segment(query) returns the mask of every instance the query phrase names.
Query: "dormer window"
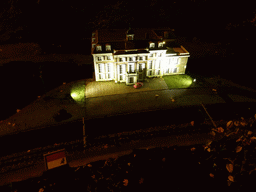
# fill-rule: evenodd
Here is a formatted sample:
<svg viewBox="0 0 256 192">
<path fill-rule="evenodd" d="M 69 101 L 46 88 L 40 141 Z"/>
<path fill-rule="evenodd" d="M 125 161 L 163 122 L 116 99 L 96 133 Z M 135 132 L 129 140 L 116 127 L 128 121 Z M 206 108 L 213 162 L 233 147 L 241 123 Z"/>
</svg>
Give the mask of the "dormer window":
<svg viewBox="0 0 256 192">
<path fill-rule="evenodd" d="M 102 49 L 101 45 L 97 45 L 96 47 L 96 51 L 102 51 Z"/>
<path fill-rule="evenodd" d="M 129 40 L 129 41 L 134 39 L 134 35 L 133 34 L 129 34 L 128 36 L 127 34 L 127 40 Z"/>
<path fill-rule="evenodd" d="M 159 42 L 158 45 L 159 48 L 162 48 L 163 46 L 163 42 Z"/>
<path fill-rule="evenodd" d="M 106 45 L 106 51 L 111 51 L 111 45 Z"/>
<path fill-rule="evenodd" d="M 150 43 L 150 48 L 155 48 L 155 43 Z"/>
</svg>

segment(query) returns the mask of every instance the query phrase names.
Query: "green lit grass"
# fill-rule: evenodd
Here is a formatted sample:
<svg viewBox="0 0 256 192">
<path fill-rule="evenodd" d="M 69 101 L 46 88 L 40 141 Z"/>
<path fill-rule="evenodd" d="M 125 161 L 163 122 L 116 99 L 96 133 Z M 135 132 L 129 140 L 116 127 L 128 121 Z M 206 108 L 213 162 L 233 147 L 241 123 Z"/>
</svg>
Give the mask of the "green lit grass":
<svg viewBox="0 0 256 192">
<path fill-rule="evenodd" d="M 193 80 L 189 75 L 183 74 L 181 75 L 175 75 L 163 76 L 163 78 L 165 81 L 169 89 L 186 88 L 190 87 L 193 82 Z"/>
</svg>

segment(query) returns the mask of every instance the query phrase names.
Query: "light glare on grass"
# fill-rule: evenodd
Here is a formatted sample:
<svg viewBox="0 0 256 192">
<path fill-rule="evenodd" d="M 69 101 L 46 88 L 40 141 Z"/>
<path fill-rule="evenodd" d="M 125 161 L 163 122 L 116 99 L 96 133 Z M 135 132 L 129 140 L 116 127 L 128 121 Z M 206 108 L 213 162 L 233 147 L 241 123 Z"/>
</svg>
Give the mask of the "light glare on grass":
<svg viewBox="0 0 256 192">
<path fill-rule="evenodd" d="M 73 86 L 70 93 L 71 97 L 77 102 L 84 102 L 85 92 L 85 88 L 84 84 L 77 84 Z"/>
<path fill-rule="evenodd" d="M 77 94 L 75 93 L 71 93 L 71 97 L 74 99 L 78 98 L 77 97 Z"/>
</svg>

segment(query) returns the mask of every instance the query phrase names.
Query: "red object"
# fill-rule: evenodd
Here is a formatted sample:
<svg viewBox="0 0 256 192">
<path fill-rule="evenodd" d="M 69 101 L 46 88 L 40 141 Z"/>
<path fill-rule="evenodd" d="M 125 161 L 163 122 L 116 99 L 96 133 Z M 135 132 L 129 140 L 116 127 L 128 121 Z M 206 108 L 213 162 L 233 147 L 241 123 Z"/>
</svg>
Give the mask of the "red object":
<svg viewBox="0 0 256 192">
<path fill-rule="evenodd" d="M 138 82 L 134 84 L 134 88 L 139 88 L 144 85 L 142 84 L 144 83 L 139 82 Z"/>
<path fill-rule="evenodd" d="M 61 152 L 56 153 L 46 156 L 47 162 L 53 161 L 57 159 L 60 159 L 65 157 L 65 152 L 63 151 Z"/>
</svg>

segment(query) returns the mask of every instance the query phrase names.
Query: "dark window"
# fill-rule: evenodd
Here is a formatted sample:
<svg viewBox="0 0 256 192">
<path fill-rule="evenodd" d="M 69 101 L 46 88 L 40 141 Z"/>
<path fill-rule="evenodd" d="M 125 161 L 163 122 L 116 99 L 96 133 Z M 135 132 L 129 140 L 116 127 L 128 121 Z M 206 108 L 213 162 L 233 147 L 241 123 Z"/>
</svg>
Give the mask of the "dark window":
<svg viewBox="0 0 256 192">
<path fill-rule="evenodd" d="M 142 72 L 142 64 L 139 64 L 139 72 Z"/>
</svg>

